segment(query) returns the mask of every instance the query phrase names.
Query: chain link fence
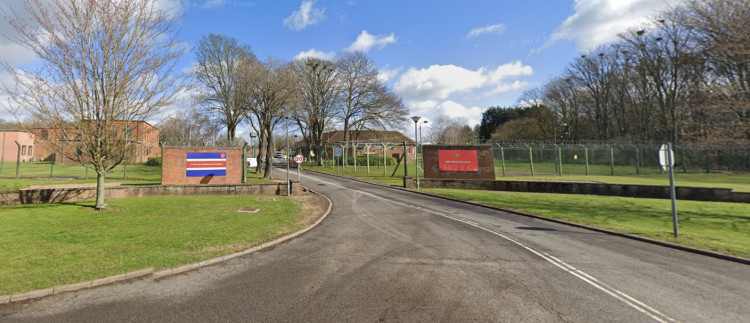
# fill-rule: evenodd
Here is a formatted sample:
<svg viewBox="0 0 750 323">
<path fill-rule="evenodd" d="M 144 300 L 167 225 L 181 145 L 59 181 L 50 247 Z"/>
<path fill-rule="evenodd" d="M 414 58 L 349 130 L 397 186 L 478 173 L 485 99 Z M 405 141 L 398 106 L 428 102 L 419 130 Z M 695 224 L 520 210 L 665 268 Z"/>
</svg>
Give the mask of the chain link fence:
<svg viewBox="0 0 750 323">
<path fill-rule="evenodd" d="M 659 162 L 659 153 L 662 143 L 635 143 L 621 142 L 617 143 L 591 142 L 572 143 L 528 142 L 496 142 L 493 147 L 497 176 L 571 175 L 634 175 L 657 174 L 663 172 Z M 722 172 L 750 172 L 750 146 L 726 144 L 707 144 L 685 143 L 674 146 L 675 170 L 679 172 L 703 173 Z"/>
</svg>

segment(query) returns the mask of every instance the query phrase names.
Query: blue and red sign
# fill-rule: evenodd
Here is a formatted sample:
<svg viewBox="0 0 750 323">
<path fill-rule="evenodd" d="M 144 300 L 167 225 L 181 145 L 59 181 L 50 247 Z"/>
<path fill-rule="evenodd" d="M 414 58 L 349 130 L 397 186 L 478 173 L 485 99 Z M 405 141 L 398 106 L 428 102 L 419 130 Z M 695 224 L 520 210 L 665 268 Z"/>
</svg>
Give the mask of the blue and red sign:
<svg viewBox="0 0 750 323">
<path fill-rule="evenodd" d="M 219 176 L 226 176 L 226 152 L 187 152 L 186 175 L 188 177 Z"/>
</svg>

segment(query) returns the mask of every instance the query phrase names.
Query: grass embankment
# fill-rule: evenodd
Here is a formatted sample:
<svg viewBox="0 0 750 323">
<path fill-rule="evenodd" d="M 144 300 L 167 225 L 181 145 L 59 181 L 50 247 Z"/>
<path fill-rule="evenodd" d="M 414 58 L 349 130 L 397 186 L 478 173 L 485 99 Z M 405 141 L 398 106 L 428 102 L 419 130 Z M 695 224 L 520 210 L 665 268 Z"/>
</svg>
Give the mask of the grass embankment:
<svg viewBox="0 0 750 323">
<path fill-rule="evenodd" d="M 276 196 L 276 201 L 257 201 L 268 196 L 171 196 L 131 199 L 110 199 L 108 208 L 102 211 L 94 211 L 92 202 L 11 206 L 0 207 L 0 295 L 14 293 L 89 280 L 151 267 L 162 269 L 191 263 L 245 249 L 278 236 L 295 231 L 307 224 L 301 215 L 299 204 L 290 199 Z M 243 207 L 260 208 L 259 213 L 237 213 Z"/>
<path fill-rule="evenodd" d="M 501 192 L 443 189 L 425 189 L 424 191 L 432 193 L 504 208 L 573 222 L 630 234 L 633 234 L 738 256 L 750 258 L 750 204 L 690 201 L 677 201 L 678 211 L 680 238 L 674 238 L 672 234 L 671 206 L 669 200 L 580 195 Z"/>
<path fill-rule="evenodd" d="M 10 170 L 7 161 L 5 167 L 0 176 L 0 192 L 23 189 L 35 185 L 78 184 L 85 184 L 96 183 L 96 173 L 89 168 L 87 177 L 85 167 L 78 165 L 52 165 L 46 162 L 30 162 L 21 164 L 21 169 L 19 173 L 21 178 L 15 180 L 15 163 Z M 141 164 L 133 164 L 128 166 L 119 165 L 107 174 L 105 182 L 119 182 L 125 185 L 161 185 L 161 166 L 148 166 Z M 248 183 L 267 183 L 273 181 L 261 179 L 263 176 L 248 172 Z"/>
</svg>

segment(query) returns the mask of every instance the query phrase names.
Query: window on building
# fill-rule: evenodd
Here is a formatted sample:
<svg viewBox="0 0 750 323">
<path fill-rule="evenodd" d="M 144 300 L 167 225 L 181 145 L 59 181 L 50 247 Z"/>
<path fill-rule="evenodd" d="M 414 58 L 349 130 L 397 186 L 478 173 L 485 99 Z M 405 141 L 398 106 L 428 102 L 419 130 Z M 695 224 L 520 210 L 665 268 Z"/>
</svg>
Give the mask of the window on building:
<svg viewBox="0 0 750 323">
<path fill-rule="evenodd" d="M 32 149 L 33 147 L 33 146 L 28 146 L 28 155 L 32 155 L 33 153 Z"/>
<path fill-rule="evenodd" d="M 42 129 L 41 134 L 42 139 L 48 139 L 49 133 L 49 131 L 47 130 L 43 130 Z"/>
<path fill-rule="evenodd" d="M 27 147 L 26 145 L 23 145 L 21 149 L 21 155 L 26 155 L 26 151 Z"/>
<path fill-rule="evenodd" d="M 124 126 L 123 128 L 123 132 L 126 138 L 129 138 L 131 135 L 131 128 L 127 126 Z"/>
</svg>

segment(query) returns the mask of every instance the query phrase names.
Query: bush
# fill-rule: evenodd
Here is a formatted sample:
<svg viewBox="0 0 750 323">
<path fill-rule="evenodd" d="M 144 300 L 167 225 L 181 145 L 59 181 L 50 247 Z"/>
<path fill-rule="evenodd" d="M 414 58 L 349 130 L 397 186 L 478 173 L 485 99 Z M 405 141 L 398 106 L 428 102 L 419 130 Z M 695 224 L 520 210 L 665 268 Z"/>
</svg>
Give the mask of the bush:
<svg viewBox="0 0 750 323">
<path fill-rule="evenodd" d="M 149 157 L 145 165 L 150 166 L 161 166 L 162 164 L 162 157 Z"/>
</svg>

